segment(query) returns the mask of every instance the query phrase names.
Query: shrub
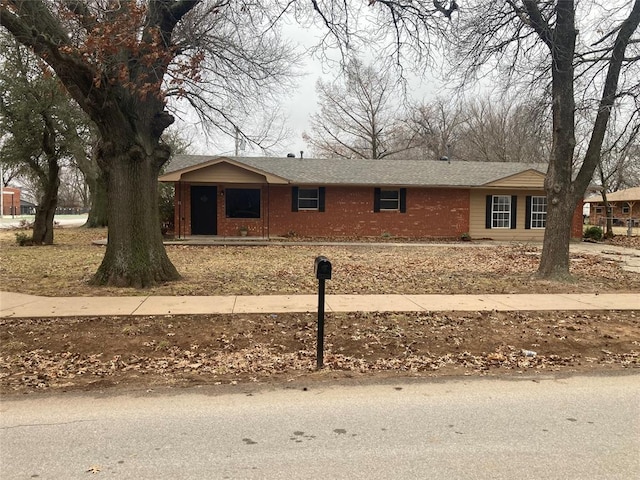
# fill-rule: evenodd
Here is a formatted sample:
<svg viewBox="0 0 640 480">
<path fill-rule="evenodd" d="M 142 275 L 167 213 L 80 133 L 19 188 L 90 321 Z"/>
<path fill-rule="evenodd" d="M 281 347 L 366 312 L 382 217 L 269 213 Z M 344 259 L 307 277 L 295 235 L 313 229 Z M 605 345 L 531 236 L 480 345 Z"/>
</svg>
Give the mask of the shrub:
<svg viewBox="0 0 640 480">
<path fill-rule="evenodd" d="M 465 232 L 460 235 L 460 239 L 463 241 L 471 241 L 471 237 L 469 233 L 467 232 Z"/>
<path fill-rule="evenodd" d="M 603 231 L 601 227 L 597 226 L 591 226 L 584 231 L 584 233 L 583 238 L 591 240 L 598 241 L 602 240 L 603 236 Z"/>
<path fill-rule="evenodd" d="M 19 232 L 15 234 L 16 238 L 16 243 L 20 246 L 32 246 L 33 244 L 33 238 L 25 233 L 23 232 Z"/>
</svg>

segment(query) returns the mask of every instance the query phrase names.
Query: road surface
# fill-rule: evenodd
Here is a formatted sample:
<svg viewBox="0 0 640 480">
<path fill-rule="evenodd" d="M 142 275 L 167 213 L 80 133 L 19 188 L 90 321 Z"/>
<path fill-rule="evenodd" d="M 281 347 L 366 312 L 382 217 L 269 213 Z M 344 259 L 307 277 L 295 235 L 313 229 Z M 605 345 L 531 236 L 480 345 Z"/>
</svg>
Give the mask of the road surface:
<svg viewBox="0 0 640 480">
<path fill-rule="evenodd" d="M 365 386 L 314 386 L 250 391 L 239 385 L 236 393 L 220 393 L 215 390 L 201 391 L 147 392 L 118 396 L 104 394 L 40 396 L 4 398 L 0 408 L 1 479 L 82 479 L 93 478 L 144 479 L 526 479 L 640 479 L 640 374 L 610 376 L 505 380 L 485 379 L 433 381 L 424 380 Z"/>
</svg>

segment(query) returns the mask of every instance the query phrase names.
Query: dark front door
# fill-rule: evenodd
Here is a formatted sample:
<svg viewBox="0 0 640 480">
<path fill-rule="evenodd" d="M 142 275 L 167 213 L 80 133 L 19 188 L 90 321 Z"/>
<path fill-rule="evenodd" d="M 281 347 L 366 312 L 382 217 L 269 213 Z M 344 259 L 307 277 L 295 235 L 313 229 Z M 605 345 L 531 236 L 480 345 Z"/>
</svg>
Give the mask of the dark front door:
<svg viewBox="0 0 640 480">
<path fill-rule="evenodd" d="M 191 186 L 191 235 L 217 235 L 217 188 L 214 186 Z"/>
</svg>

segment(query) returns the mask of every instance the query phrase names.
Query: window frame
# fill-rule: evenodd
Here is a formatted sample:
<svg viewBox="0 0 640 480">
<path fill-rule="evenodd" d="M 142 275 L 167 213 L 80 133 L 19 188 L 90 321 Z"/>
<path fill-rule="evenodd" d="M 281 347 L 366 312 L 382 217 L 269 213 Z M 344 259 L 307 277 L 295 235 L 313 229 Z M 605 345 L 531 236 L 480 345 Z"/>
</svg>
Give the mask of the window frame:
<svg viewBox="0 0 640 480">
<path fill-rule="evenodd" d="M 291 189 L 291 211 L 294 212 L 302 211 L 313 212 L 325 212 L 326 194 L 326 188 L 323 186 L 304 186 L 306 187 L 293 186 Z M 314 190 L 316 191 L 316 197 L 311 197 L 303 196 L 301 201 L 316 201 L 316 207 L 300 207 L 300 190 L 305 190 L 309 191 Z"/>
<path fill-rule="evenodd" d="M 400 188 L 380 188 L 379 211 L 400 211 L 401 201 L 401 195 Z M 384 207 L 383 204 L 386 202 L 393 202 L 395 205 L 395 207 L 391 208 Z M 395 198 L 383 198 L 385 194 L 391 192 L 395 193 Z"/>
<path fill-rule="evenodd" d="M 407 213 L 407 189 L 403 187 L 374 187 L 373 209 L 374 213 L 387 212 L 392 212 Z M 393 199 L 382 199 L 383 192 L 397 192 L 397 200 Z M 397 208 L 382 208 L 383 202 L 393 201 L 397 201 Z"/>
<path fill-rule="evenodd" d="M 530 203 L 530 211 L 529 224 L 531 229 L 546 229 L 546 221 L 548 205 L 546 196 L 531 196 Z M 536 207 L 538 207 L 542 204 L 535 202 L 541 200 L 539 199 L 543 199 L 544 210 L 542 211 L 537 210 Z"/>
<path fill-rule="evenodd" d="M 320 187 L 298 187 L 297 206 L 297 211 L 318 211 L 320 207 Z M 315 202 L 315 207 L 305 207 L 301 206 L 301 201 L 311 201 Z M 302 196 L 302 192 L 306 190 L 308 192 L 315 190 L 315 196 L 313 197 L 309 196 L 309 197 Z"/>
<path fill-rule="evenodd" d="M 512 229 L 512 196 L 508 195 L 492 195 L 491 208 L 491 229 Z M 496 210 L 496 200 L 501 198 L 503 199 L 507 198 L 507 202 L 502 204 L 508 206 L 508 210 Z M 502 218 L 499 226 L 498 223 L 499 217 L 496 216 L 502 215 Z M 505 223 L 507 225 L 501 225 Z"/>
</svg>

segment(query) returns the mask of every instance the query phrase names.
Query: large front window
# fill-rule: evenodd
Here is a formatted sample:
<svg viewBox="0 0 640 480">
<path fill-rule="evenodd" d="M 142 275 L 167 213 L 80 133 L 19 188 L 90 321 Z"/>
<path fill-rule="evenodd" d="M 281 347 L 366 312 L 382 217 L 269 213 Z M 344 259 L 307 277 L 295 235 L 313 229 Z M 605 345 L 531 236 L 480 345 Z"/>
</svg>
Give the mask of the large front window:
<svg viewBox="0 0 640 480">
<path fill-rule="evenodd" d="M 491 228 L 511 228 L 511 196 L 505 195 L 494 195 L 492 198 Z"/>
<path fill-rule="evenodd" d="M 547 201 L 546 197 L 542 196 L 531 196 L 531 228 L 545 228 L 546 224 L 547 206 Z"/>
<path fill-rule="evenodd" d="M 225 192 L 226 218 L 260 218 L 260 189 L 240 188 L 226 188 Z"/>
</svg>

